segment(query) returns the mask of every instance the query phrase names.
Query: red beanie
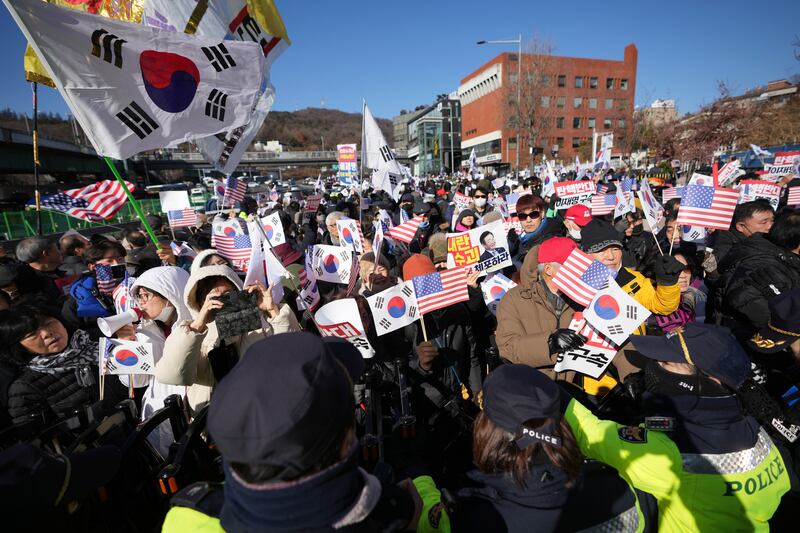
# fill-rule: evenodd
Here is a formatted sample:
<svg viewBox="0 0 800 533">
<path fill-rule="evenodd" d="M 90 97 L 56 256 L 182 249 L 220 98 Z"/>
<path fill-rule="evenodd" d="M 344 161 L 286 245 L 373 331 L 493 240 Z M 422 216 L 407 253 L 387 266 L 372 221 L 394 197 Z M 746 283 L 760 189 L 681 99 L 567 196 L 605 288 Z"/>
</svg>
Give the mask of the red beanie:
<svg viewBox="0 0 800 533">
<path fill-rule="evenodd" d="M 436 268 L 431 260 L 428 256 L 420 254 L 412 254 L 403 266 L 403 279 L 406 281 L 410 280 L 414 277 L 430 274 L 436 272 Z"/>
<path fill-rule="evenodd" d="M 562 264 L 578 245 L 571 239 L 566 237 L 553 237 L 544 241 L 540 246 L 538 254 L 538 260 L 539 264 L 554 262 Z"/>
</svg>

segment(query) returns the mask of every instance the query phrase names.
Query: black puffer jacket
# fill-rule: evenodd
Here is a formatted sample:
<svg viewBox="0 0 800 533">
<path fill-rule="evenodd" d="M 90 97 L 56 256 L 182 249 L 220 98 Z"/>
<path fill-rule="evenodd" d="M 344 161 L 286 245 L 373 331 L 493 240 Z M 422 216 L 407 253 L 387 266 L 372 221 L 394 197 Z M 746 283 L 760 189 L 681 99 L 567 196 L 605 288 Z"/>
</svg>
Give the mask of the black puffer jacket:
<svg viewBox="0 0 800 533">
<path fill-rule="evenodd" d="M 757 233 L 745 239 L 733 247 L 718 267 L 721 276 L 717 293 L 718 304 L 716 322 L 731 328 L 740 339 L 748 338 L 757 330 L 767 325 L 770 316 L 768 301 L 772 298 L 789 290 L 800 288 L 800 256 L 786 250 L 772 243 L 762 234 Z"/>
</svg>

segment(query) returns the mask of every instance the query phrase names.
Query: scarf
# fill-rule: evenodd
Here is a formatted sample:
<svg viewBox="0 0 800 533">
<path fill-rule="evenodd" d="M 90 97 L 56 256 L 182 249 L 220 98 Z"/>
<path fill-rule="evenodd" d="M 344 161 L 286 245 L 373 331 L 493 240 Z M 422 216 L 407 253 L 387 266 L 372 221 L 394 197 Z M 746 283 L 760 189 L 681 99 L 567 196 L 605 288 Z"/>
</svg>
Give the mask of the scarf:
<svg viewBox="0 0 800 533">
<path fill-rule="evenodd" d="M 524 244 L 541 233 L 544 230 L 548 223 L 549 219 L 543 218 L 541 223 L 537 229 L 533 232 L 524 234 L 520 238 L 520 242 Z"/>
<path fill-rule="evenodd" d="M 225 465 L 226 482 L 224 486 L 225 500 L 220 516 L 221 525 L 228 531 L 317 530 L 329 530 L 333 524 L 362 519 L 374 508 L 380 493 L 380 486 L 368 488 L 366 498 L 370 502 L 365 505 L 365 489 L 370 479 L 357 466 L 355 453 L 346 459 L 312 476 L 293 483 L 262 485 L 246 485 Z M 351 516 L 355 510 L 358 518 Z"/>
<path fill-rule="evenodd" d="M 88 333 L 82 330 L 77 330 L 72 334 L 68 346 L 61 353 L 54 355 L 42 355 L 34 357 L 28 364 L 28 369 L 47 374 L 58 374 L 70 372 L 74 372 L 78 383 L 85 387 L 95 383 L 94 377 L 95 373 L 92 367 L 98 363 L 99 344 L 91 340 Z"/>
</svg>

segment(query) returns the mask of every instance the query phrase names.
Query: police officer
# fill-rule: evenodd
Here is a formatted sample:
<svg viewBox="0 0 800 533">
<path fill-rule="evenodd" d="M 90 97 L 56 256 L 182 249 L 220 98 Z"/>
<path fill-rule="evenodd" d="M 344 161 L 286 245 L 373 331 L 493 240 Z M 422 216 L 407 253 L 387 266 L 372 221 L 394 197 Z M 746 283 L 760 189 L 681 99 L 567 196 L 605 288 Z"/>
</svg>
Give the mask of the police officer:
<svg viewBox="0 0 800 533">
<path fill-rule="evenodd" d="M 655 524 L 655 502 L 647 495 L 641 495 L 647 502 L 642 506 L 643 512 L 637 510 L 637 496 L 613 469 L 597 463 L 585 464 L 572 430 L 562 417 L 561 405 L 570 398 L 555 382 L 530 365 L 506 364 L 495 369 L 486 379 L 482 392 L 482 411 L 476 419 L 473 435 L 473 458 L 477 469 L 468 474 L 476 486 L 461 489 L 457 495 L 451 520 L 454 531 L 499 531 L 518 532 L 529 531 L 546 532 L 586 530 L 624 532 L 643 531 L 649 516 Z"/>
<path fill-rule="evenodd" d="M 355 433 L 353 384 L 364 370 L 364 361 L 355 347 L 344 340 L 318 337 L 303 332 L 276 335 L 255 343 L 215 390 L 208 413 L 208 430 L 223 458 L 225 480 L 224 489 L 203 483 L 190 485 L 174 497 L 162 529 L 166 533 L 193 531 L 215 532 L 306 531 L 379 531 L 389 526 L 420 531 L 449 531 L 449 521 L 431 477 L 423 476 L 399 486 L 383 483 L 357 466 L 358 442 Z"/>
<path fill-rule="evenodd" d="M 598 419 L 574 399 L 567 406 L 565 416 L 584 454 L 614 467 L 632 486 L 656 496 L 659 506 L 659 531 L 769 531 L 768 521 L 791 486 L 788 460 L 754 419 L 742 414 L 735 391 L 746 379 L 750 366 L 748 357 L 728 329 L 712 325 L 691 323 L 662 337 L 631 336 L 635 349 L 649 359 L 645 368 L 646 390 L 643 396 L 645 411 L 653 415 L 645 419 L 644 427 L 626 426 Z"/>
</svg>

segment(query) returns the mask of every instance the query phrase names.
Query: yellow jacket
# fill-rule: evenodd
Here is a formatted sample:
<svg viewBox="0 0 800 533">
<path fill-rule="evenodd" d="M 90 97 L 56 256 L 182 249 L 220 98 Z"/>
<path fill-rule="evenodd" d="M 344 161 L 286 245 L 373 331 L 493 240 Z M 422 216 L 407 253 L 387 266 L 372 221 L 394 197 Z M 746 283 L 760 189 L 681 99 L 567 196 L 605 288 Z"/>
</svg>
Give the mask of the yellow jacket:
<svg viewBox="0 0 800 533">
<path fill-rule="evenodd" d="M 628 268 L 622 268 L 619 272 L 616 281 L 625 292 L 631 296 L 639 303 L 654 314 L 668 315 L 676 311 L 679 305 L 681 295 L 678 283 L 666 286 L 658 284 L 654 287 L 652 282 L 638 271 Z"/>
</svg>

